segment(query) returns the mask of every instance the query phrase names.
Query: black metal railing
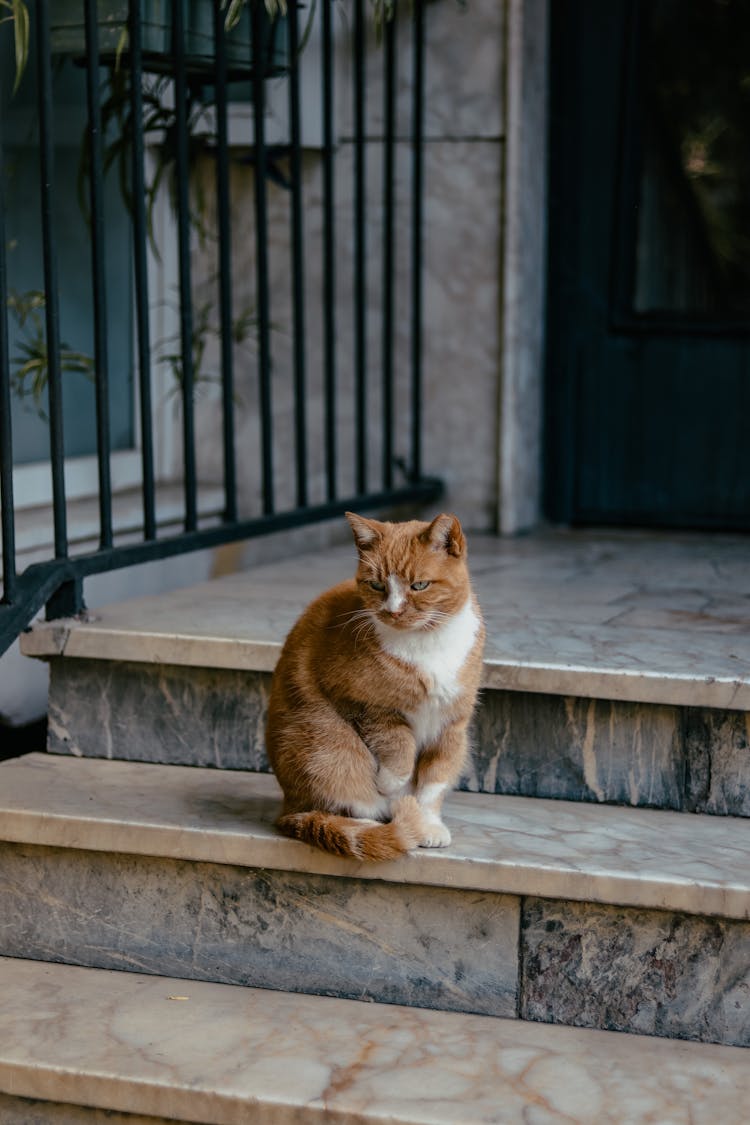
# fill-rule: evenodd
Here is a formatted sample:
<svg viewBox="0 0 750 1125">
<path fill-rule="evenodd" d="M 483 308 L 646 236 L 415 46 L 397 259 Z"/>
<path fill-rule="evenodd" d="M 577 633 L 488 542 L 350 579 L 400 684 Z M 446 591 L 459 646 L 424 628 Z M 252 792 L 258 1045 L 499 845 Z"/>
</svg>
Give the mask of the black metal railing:
<svg viewBox="0 0 750 1125">
<path fill-rule="evenodd" d="M 81 47 L 56 48 L 56 0 L 31 0 L 28 74 L 36 123 L 30 143 L 38 149 L 41 261 L 36 308 L 43 310 L 43 340 L 36 342 L 34 406 L 47 432 L 53 546 L 48 557 L 19 572 L 16 530 L 24 498 L 14 486 L 14 403 L 26 393 L 31 367 L 23 367 L 11 329 L 13 214 L 8 198 L 14 153 L 2 124 L 13 119 L 15 92 L 6 80 L 0 107 L 0 475 L 3 595 L 0 611 L 0 653 L 46 604 L 47 617 L 75 614 L 83 609 L 83 580 L 91 575 L 330 518 L 344 511 L 431 500 L 440 493 L 439 481 L 424 477 L 421 464 L 424 16 L 422 0 L 402 0 L 376 47 L 366 0 L 319 0 L 320 134 L 312 146 L 304 135 L 301 67 L 310 44 L 299 53 L 310 11 L 290 0 L 283 24 L 270 18 L 263 3 L 250 0 L 243 15 L 247 56 L 238 59 L 237 32 L 225 29 L 225 13 L 216 0 L 210 3 L 210 51 L 196 50 L 186 14 L 196 6 L 176 3 L 164 50 L 157 50 L 145 0 L 131 0 L 129 21 L 113 48 L 111 30 L 103 35 L 102 0 L 81 0 Z M 75 360 L 93 379 L 98 541 L 97 549 L 71 547 L 66 472 L 65 404 L 70 362 L 60 315 L 60 184 L 78 178 L 90 245 L 80 250 L 90 292 L 91 356 Z M 155 371 L 163 359 L 153 338 L 150 264 L 154 259 L 153 152 L 169 148 L 172 171 L 178 315 L 175 397 L 179 404 L 183 510 L 180 529 L 159 527 Z M 107 335 L 114 309 L 107 282 L 108 240 L 106 185 L 118 165 L 132 240 L 132 259 L 121 265 L 132 277 L 133 384 L 137 407 L 141 528 L 123 539 L 113 515 L 112 356 Z M 200 159 L 213 165 L 218 439 L 223 511 L 201 512 L 199 361 L 196 354 L 195 229 L 191 188 L 196 148 L 192 116 L 204 106 L 211 126 L 200 135 Z M 85 74 L 85 123 L 79 167 L 56 160 L 56 93 L 61 54 Z M 238 238 L 232 217 L 250 211 L 254 246 L 254 359 L 238 372 L 235 330 Z M 267 77 L 285 88 L 287 123 L 284 139 L 267 143 Z M 255 411 L 258 449 L 238 442 L 239 414 Z M 237 161 L 252 168 L 252 201 L 237 189 Z M 231 97 L 240 88 L 251 106 L 232 127 Z M 337 128 L 345 83 L 333 79 L 343 73 L 352 90 L 346 124 Z M 399 92 L 399 63 L 410 70 L 412 92 L 407 106 Z M 383 104 L 372 107 L 368 93 L 377 67 Z M 279 328 L 273 303 L 288 305 L 289 321 Z M 237 404 L 239 375 L 253 406 Z M 156 73 L 163 114 L 146 80 Z M 275 356 L 281 331 L 289 370 Z M 115 88 L 122 98 L 114 118 L 111 113 Z M 284 299 L 279 298 L 279 275 L 287 277 Z M 349 61 L 341 70 L 342 42 Z M 239 486 L 257 478 L 257 489 Z"/>
</svg>

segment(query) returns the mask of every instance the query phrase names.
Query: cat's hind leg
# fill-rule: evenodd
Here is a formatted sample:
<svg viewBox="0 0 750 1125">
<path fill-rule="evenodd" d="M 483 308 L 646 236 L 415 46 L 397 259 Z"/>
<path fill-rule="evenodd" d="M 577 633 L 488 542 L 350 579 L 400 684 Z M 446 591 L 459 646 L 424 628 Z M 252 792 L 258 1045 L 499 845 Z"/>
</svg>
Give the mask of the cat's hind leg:
<svg viewBox="0 0 750 1125">
<path fill-rule="evenodd" d="M 331 708 L 320 707 L 314 717 L 288 721 L 279 730 L 269 723 L 267 743 L 272 766 L 284 792 L 286 811 L 324 810 L 330 813 L 380 822 L 389 821 L 391 814 L 391 800 L 378 790 L 376 782 L 377 762 L 353 726 Z"/>
</svg>

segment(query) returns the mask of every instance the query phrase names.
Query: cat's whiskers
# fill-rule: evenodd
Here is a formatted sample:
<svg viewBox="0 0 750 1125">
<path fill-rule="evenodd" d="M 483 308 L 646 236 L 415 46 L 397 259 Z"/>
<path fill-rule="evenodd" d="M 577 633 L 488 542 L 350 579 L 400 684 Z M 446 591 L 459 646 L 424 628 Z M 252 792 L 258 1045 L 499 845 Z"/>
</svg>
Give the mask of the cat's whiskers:
<svg viewBox="0 0 750 1125">
<path fill-rule="evenodd" d="M 428 618 L 422 627 L 424 631 L 435 631 L 452 618 L 451 614 L 436 609 L 429 612 Z"/>
<path fill-rule="evenodd" d="M 339 619 L 343 619 L 338 627 L 353 626 L 353 633 L 355 644 L 359 642 L 362 638 L 373 625 L 373 616 L 372 611 L 366 608 L 348 612 L 349 613 L 339 615 Z"/>
<path fill-rule="evenodd" d="M 362 637 L 367 631 L 372 622 L 369 621 L 361 621 L 354 630 L 354 639 L 355 645 L 360 641 Z"/>
<path fill-rule="evenodd" d="M 336 619 L 340 624 L 336 627 L 341 628 L 359 621 L 372 621 L 372 612 L 368 609 L 364 608 L 338 615 Z"/>
</svg>

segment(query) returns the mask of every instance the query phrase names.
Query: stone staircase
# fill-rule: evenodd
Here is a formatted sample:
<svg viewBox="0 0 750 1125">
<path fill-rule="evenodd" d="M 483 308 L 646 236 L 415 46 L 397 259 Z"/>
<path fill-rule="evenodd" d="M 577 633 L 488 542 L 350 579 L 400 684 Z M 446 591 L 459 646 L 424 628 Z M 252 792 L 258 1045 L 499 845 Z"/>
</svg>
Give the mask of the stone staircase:
<svg viewBox="0 0 750 1125">
<path fill-rule="evenodd" d="M 454 844 L 375 867 L 337 859 L 274 833 L 279 788 L 267 769 L 261 733 L 270 676 L 284 634 L 308 599 L 353 569 L 350 547 L 287 561 L 168 596 L 109 608 L 90 621 L 41 624 L 24 639 L 25 652 L 51 662 L 49 753 L 0 765 L 0 1123 L 309 1122 L 713 1122 L 745 1124 L 750 1100 L 750 912 L 750 550 L 741 537 L 552 534 L 514 541 L 472 540 L 472 570 L 490 630 L 472 770 L 446 806 Z"/>
</svg>

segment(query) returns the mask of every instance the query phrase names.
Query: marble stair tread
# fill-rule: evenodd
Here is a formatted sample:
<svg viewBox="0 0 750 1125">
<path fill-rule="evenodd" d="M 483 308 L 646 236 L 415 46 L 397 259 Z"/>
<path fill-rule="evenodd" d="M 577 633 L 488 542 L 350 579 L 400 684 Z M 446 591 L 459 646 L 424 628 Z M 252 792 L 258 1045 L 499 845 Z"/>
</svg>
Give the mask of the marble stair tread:
<svg viewBox="0 0 750 1125">
<path fill-rule="evenodd" d="M 6 842 L 228 864 L 247 867 L 382 880 L 391 882 L 670 910 L 735 919 L 750 919 L 750 820 L 552 800 L 456 792 L 447 799 L 446 816 L 454 841 L 447 849 L 419 850 L 391 863 L 369 864 L 338 858 L 278 834 L 272 825 L 279 808 L 280 791 L 272 775 L 37 754 L 0 763 L 0 838 Z"/>
<path fill-rule="evenodd" d="M 389 1122 L 401 1125 L 471 1125 L 482 1122 L 569 1122 L 594 1125 L 650 1121 L 744 1125 L 750 1100 L 750 1069 L 744 1049 L 352 1001 L 0 957 L 0 1091 L 7 1094 L 214 1125 L 282 1125 L 303 1122 Z"/>
<path fill-rule="evenodd" d="M 474 581 L 489 626 L 483 685 L 493 688 L 640 702 L 750 710 L 750 549 L 743 537 L 557 531 L 514 540 L 472 535 L 470 545 Z M 353 550 L 347 545 L 268 564 L 188 589 L 99 609 L 87 620 L 40 623 L 22 639 L 23 651 L 33 657 L 59 656 L 265 671 L 274 668 L 283 639 L 301 610 L 317 593 L 353 573 Z"/>
</svg>

